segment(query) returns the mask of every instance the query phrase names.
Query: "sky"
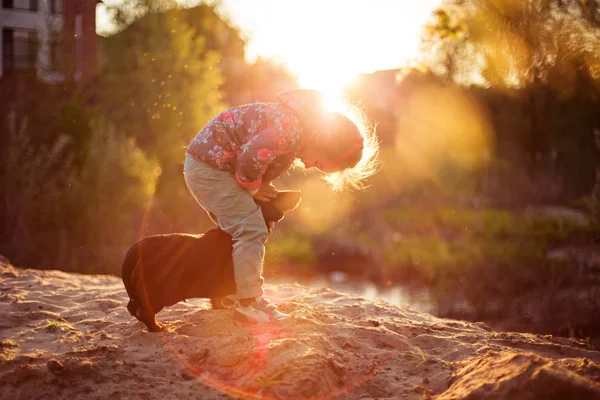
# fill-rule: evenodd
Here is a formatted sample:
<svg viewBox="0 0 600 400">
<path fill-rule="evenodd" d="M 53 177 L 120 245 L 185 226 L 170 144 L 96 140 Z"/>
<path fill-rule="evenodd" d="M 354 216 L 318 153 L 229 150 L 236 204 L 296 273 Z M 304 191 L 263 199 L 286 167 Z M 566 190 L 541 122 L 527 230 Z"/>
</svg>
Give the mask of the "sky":
<svg viewBox="0 0 600 400">
<path fill-rule="evenodd" d="M 432 11 L 440 4 L 440 0 L 221 0 L 219 6 L 220 13 L 230 20 L 234 26 L 238 27 L 247 40 L 247 59 L 252 62 L 257 57 L 271 58 L 282 63 L 299 78 L 302 87 L 333 91 L 341 89 L 356 74 L 401 67 L 417 55 L 422 25 L 430 18 Z M 101 5 L 98 11 L 98 31 L 102 33 L 110 29 L 109 20 Z M 105 0 L 105 4 L 113 4 L 120 0 Z"/>
</svg>

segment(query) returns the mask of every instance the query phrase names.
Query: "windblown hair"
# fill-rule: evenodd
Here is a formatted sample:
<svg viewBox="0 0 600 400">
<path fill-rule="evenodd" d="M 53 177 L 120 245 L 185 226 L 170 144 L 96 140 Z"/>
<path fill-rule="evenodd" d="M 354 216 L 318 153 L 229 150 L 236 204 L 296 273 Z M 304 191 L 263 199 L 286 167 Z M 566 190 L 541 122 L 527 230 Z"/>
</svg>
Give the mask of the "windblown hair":
<svg viewBox="0 0 600 400">
<path fill-rule="evenodd" d="M 350 188 L 361 190 L 365 188 L 365 180 L 376 173 L 379 168 L 379 141 L 376 135 L 375 126 L 371 125 L 362 109 L 355 105 L 340 101 L 340 104 L 333 110 L 335 114 L 341 115 L 347 122 L 351 122 L 358 130 L 363 139 L 363 147 L 360 159 L 353 162 L 349 166 L 338 172 L 331 173 L 323 175 L 323 179 L 329 183 L 334 190 L 339 191 Z M 354 144 L 355 137 L 352 143 L 344 143 L 344 137 L 334 138 L 337 142 L 333 147 L 340 148 L 345 152 Z"/>
</svg>

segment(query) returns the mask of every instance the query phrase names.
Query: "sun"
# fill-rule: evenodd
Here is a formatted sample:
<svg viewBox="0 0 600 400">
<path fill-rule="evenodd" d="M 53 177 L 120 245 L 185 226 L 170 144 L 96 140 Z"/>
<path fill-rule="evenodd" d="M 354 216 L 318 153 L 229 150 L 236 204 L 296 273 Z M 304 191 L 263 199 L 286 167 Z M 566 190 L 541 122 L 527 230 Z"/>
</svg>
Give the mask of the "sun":
<svg viewBox="0 0 600 400">
<path fill-rule="evenodd" d="M 294 66 L 288 67 L 293 74 L 297 76 L 300 87 L 310 89 L 316 89 L 325 93 L 327 98 L 332 99 L 339 95 L 349 82 L 361 72 L 353 69 L 341 66 L 337 68 L 320 69 L 316 70 L 309 64 L 298 63 Z"/>
<path fill-rule="evenodd" d="M 404 0 L 209 0 L 233 26 L 239 29 L 246 42 L 246 59 L 251 62 L 260 57 L 273 59 L 285 65 L 297 77 L 301 87 L 335 93 L 340 91 L 357 74 L 402 67 L 418 56 L 422 27 L 441 4 L 441 0 L 421 0 L 412 2 Z M 98 32 L 109 31 L 110 25 L 104 7 L 100 7 L 98 18 Z M 108 4 L 118 4 L 123 0 L 104 0 Z M 176 0 L 179 4 L 184 4 L 185 0 Z"/>
<path fill-rule="evenodd" d="M 441 0 L 421 0 L 417 2 L 386 0 L 253 0 L 222 0 L 222 10 L 248 37 L 246 53 L 250 61 L 258 57 L 272 58 L 284 64 L 298 79 L 301 87 L 332 93 L 339 92 L 357 74 L 401 67 L 418 55 L 422 26 L 430 18 L 432 11 L 440 5 Z"/>
</svg>

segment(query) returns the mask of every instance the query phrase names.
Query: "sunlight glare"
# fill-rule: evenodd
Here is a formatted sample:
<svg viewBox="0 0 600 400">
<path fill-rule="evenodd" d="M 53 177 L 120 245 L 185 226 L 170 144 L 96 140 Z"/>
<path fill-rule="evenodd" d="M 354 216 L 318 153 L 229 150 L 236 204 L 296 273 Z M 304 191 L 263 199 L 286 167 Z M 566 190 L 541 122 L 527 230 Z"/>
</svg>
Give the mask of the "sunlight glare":
<svg viewBox="0 0 600 400">
<path fill-rule="evenodd" d="M 356 0 L 352 1 L 334 0 L 209 0 L 227 20 L 240 29 L 242 36 L 246 41 L 246 58 L 250 63 L 261 57 L 281 62 L 298 78 L 300 87 L 334 92 L 343 89 L 348 82 L 358 74 L 402 67 L 407 61 L 417 58 L 423 24 L 430 18 L 433 10 L 440 6 L 441 0 L 422 0 L 415 2 L 384 0 Z M 114 29 L 106 6 L 119 4 L 122 0 L 105 0 L 97 11 L 98 16 L 97 33 L 107 34 Z M 180 4 L 188 4 L 183 0 L 176 0 Z"/>
<path fill-rule="evenodd" d="M 223 0 L 222 6 L 223 12 L 231 17 L 233 23 L 241 27 L 248 37 L 247 58 L 251 61 L 259 56 L 274 59 L 286 65 L 290 71 L 297 76 L 301 87 L 329 92 L 341 91 L 349 81 L 359 73 L 369 73 L 379 70 L 402 67 L 407 60 L 414 59 L 418 54 L 422 26 L 435 8 L 439 6 L 441 0 L 422 0 L 418 2 L 401 2 L 386 0 L 357 0 L 352 2 L 337 0 L 253 0 Z"/>
<path fill-rule="evenodd" d="M 342 100 L 341 90 L 335 89 L 322 90 L 324 107 L 329 111 L 334 112 L 341 112 L 345 110 L 344 104 Z"/>
<path fill-rule="evenodd" d="M 396 149 L 406 164 L 402 167 L 403 174 L 412 176 L 418 179 L 429 179 L 434 181 L 438 178 L 434 175 L 451 166 L 465 170 L 474 170 L 487 163 L 493 150 L 492 128 L 485 110 L 465 92 L 457 89 L 448 88 L 435 84 L 423 84 L 403 110 L 403 114 L 398 123 L 398 137 L 396 141 Z"/>
<path fill-rule="evenodd" d="M 345 192 L 335 192 L 329 189 L 327 183 L 319 179 L 310 179 L 302 182 L 300 189 L 303 194 L 303 206 L 297 210 L 298 218 L 304 229 L 314 234 L 317 234 L 325 232 L 332 227 L 337 225 L 347 217 L 351 210 L 353 202 L 351 193 Z"/>
</svg>

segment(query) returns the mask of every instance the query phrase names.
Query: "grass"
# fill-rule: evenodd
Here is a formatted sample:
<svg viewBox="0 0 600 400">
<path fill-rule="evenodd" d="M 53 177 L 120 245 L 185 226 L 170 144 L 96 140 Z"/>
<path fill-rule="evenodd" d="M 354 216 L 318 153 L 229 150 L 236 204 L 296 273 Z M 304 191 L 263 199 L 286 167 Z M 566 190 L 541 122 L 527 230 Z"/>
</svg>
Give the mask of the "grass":
<svg viewBox="0 0 600 400">
<path fill-rule="evenodd" d="M 73 330 L 75 329 L 72 325 L 62 318 L 58 318 L 58 319 L 52 321 L 48 321 L 46 325 L 42 328 L 47 332 L 53 332 L 57 330 L 58 329 L 66 329 Z"/>
<path fill-rule="evenodd" d="M 475 308 L 485 307 L 488 300 L 493 297 L 506 299 L 523 294 L 534 287 L 554 288 L 556 282 L 563 282 L 577 266 L 572 260 L 549 258 L 550 251 L 564 245 L 589 243 L 600 231 L 599 226 L 582 224 L 575 216 L 549 209 L 505 209 L 485 205 L 494 203 L 492 199 L 461 191 L 458 199 L 455 190 L 446 196 L 435 190 L 430 195 L 410 194 L 394 197 L 375 213 L 359 213 L 356 218 L 349 218 L 330 228 L 325 234 L 330 237 L 338 237 L 344 241 L 363 244 L 379 256 L 386 268 L 387 282 L 428 285 L 433 302 L 456 298 L 468 300 Z M 276 230 L 267 243 L 265 263 L 306 267 L 302 273 L 316 274 L 316 257 L 311 236 L 291 229 L 280 233 Z M 483 199 L 478 207 L 471 206 L 473 199 Z M 427 187 L 422 192 L 429 193 Z"/>
<path fill-rule="evenodd" d="M 546 257 L 548 249 L 566 239 L 591 233 L 590 228 L 582 227 L 572 221 L 525 213 L 517 213 L 504 210 L 487 209 L 479 210 L 464 208 L 451 208 L 418 210 L 406 208 L 398 210 L 389 210 L 384 215 L 390 229 L 399 239 L 384 248 L 384 258 L 388 265 L 401 267 L 409 265 L 433 274 L 442 271 L 471 268 L 491 263 L 508 266 L 513 265 L 521 267 L 525 264 L 547 263 Z"/>
<path fill-rule="evenodd" d="M 526 236 L 538 239 L 551 240 L 562 240 L 574 234 L 581 233 L 589 233 L 588 229 L 580 227 L 576 222 L 567 219 L 522 212 L 513 212 L 508 210 L 490 209 L 454 208 L 443 208 L 417 209 L 408 207 L 402 209 L 388 210 L 384 216 L 390 227 L 403 230 L 407 230 L 411 233 L 428 235 L 432 233 L 436 233 L 443 237 L 450 238 L 457 236 L 466 236 L 483 235 L 487 237 L 507 237 Z"/>
<path fill-rule="evenodd" d="M 507 298 L 530 290 L 532 286 L 543 286 L 566 277 L 573 265 L 567 260 L 549 259 L 549 251 L 567 243 L 584 243 L 598 235 L 598 228 L 592 225 L 588 226 L 560 213 L 543 212 L 539 210 L 514 210 L 491 208 L 475 208 L 464 206 L 440 206 L 439 203 L 415 206 L 412 200 L 381 211 L 384 232 L 375 240 L 364 233 L 364 226 L 370 221 L 362 221 L 355 230 L 350 223 L 336 228 L 335 232 L 346 237 L 355 239 L 381 255 L 386 266 L 389 280 L 393 282 L 420 282 L 427 285 L 433 298 L 441 300 L 460 294 L 474 306 L 484 305 L 492 294 Z"/>
<path fill-rule="evenodd" d="M 420 347 L 416 345 L 412 347 L 418 349 L 418 355 L 411 351 L 405 353 L 407 356 L 422 360 L 417 364 L 416 368 L 419 368 L 421 365 L 426 364 L 429 362 L 422 350 L 421 351 Z"/>
<path fill-rule="evenodd" d="M 418 368 L 423 364 L 428 362 L 428 361 L 425 355 L 421 349 L 417 346 L 415 346 L 418 351 L 419 351 L 422 361 L 418 364 L 416 368 Z"/>
<path fill-rule="evenodd" d="M 328 234 L 365 245 L 381 256 L 390 273 L 388 277 L 391 281 L 401 281 L 413 279 L 426 282 L 436 281 L 437 287 L 432 287 L 433 291 L 446 292 L 453 290 L 458 280 L 471 274 L 477 275 L 478 271 L 494 276 L 500 274 L 510 279 L 510 275 L 515 274 L 515 280 L 524 272 L 546 275 L 560 274 L 568 270 L 568 262 L 548 259 L 548 251 L 569 240 L 581 238 L 588 238 L 597 233 L 597 228 L 582 226 L 576 221 L 562 216 L 554 216 L 532 211 L 519 211 L 491 208 L 472 208 L 464 206 L 421 205 L 414 208 L 415 202 L 408 202 L 380 211 L 387 231 L 382 233 L 383 241 L 366 234 L 363 226 L 370 221 L 365 221 L 353 229 L 353 220 L 332 229 Z M 280 234 L 276 231 L 267 243 L 265 263 L 272 264 L 304 266 L 310 269 L 315 267 L 316 255 L 309 235 L 291 230 Z M 522 289 L 516 284 L 515 290 Z"/>
<path fill-rule="evenodd" d="M 18 349 L 19 345 L 16 341 L 8 339 L 0 341 L 0 349 L 2 349 L 2 353 L 0 353 L 0 364 L 6 363 L 10 361 L 15 360 L 14 359 L 18 353 Z"/>
<path fill-rule="evenodd" d="M 8 339 L 0 341 L 0 348 L 11 348 L 18 347 L 18 343 L 15 341 Z"/>
<path fill-rule="evenodd" d="M 310 237 L 305 235 L 292 232 L 286 232 L 280 235 L 274 234 L 269 240 L 266 246 L 265 263 L 282 262 L 295 265 L 313 265 L 315 261 L 315 256 Z"/>
<path fill-rule="evenodd" d="M 9 362 L 10 361 L 13 359 L 13 356 L 11 355 L 0 354 L 0 364 Z"/>
</svg>

